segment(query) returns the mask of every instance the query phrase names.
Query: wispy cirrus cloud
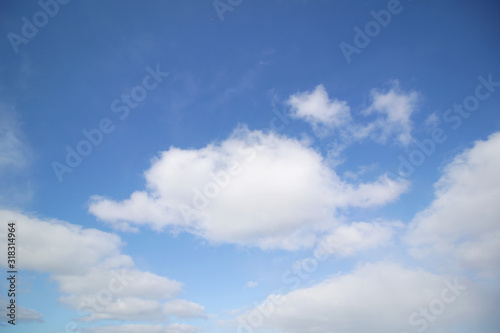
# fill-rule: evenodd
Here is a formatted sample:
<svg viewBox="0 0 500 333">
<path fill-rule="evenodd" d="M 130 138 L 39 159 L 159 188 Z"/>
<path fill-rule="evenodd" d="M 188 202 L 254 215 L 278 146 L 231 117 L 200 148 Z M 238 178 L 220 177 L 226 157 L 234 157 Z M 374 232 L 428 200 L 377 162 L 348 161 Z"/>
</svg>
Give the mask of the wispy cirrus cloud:
<svg viewBox="0 0 500 333">
<path fill-rule="evenodd" d="M 19 124 L 12 113 L 0 110 L 0 168 L 22 168 L 26 166 L 29 161 L 30 151 L 22 135 Z"/>
<path fill-rule="evenodd" d="M 34 159 L 34 154 L 32 149 L 24 132 L 22 122 L 14 107 L 10 107 L 5 104 L 0 102 L 0 200 L 4 206 L 8 204 L 18 203 L 23 203 L 29 201 L 33 195 L 33 189 L 28 175 L 30 167 Z"/>
</svg>

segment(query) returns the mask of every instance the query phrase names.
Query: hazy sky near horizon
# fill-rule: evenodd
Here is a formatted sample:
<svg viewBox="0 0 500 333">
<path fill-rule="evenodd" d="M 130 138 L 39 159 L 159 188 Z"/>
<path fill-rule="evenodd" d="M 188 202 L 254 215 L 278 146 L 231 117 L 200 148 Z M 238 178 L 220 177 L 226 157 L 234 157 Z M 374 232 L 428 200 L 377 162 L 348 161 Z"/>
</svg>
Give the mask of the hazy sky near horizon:
<svg viewBox="0 0 500 333">
<path fill-rule="evenodd" d="M 4 276 L 7 270 L 8 221 L 16 221 L 17 290 L 16 326 L 7 323 L 8 279 L 1 279 L 1 332 L 182 333 L 211 332 L 321 333 L 359 332 L 496 332 L 500 327 L 496 313 L 500 303 L 500 82 L 499 5 L 496 1 L 346 0 L 87 1 L 71 0 L 0 1 L 0 243 Z"/>
</svg>

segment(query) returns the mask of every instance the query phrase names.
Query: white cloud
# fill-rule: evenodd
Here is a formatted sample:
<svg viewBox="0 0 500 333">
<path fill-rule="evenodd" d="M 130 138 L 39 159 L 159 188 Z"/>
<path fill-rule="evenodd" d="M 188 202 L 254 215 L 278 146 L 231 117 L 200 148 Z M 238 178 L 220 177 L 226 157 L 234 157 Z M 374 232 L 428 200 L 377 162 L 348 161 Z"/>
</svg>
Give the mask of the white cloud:
<svg viewBox="0 0 500 333">
<path fill-rule="evenodd" d="M 197 303 L 187 301 L 185 300 L 177 299 L 166 302 L 163 306 L 163 313 L 175 316 L 179 318 L 205 318 L 205 308 Z"/>
<path fill-rule="evenodd" d="M 398 82 L 390 91 L 385 93 L 375 89 L 371 91 L 372 104 L 367 109 L 363 111 L 363 114 L 368 115 L 372 114 L 383 115 L 368 125 L 367 129 L 373 139 L 380 142 L 385 143 L 388 139 L 393 137 L 398 142 L 403 145 L 407 145 L 412 142 L 412 137 L 411 133 L 412 127 L 411 117 L 416 107 L 419 95 L 415 92 L 406 93 L 400 91 Z"/>
<path fill-rule="evenodd" d="M 93 321 L 106 319 L 129 320 L 147 320 L 164 321 L 171 315 L 179 315 L 201 317 L 201 305 L 183 300 L 174 300 L 166 304 L 178 304 L 176 311 L 164 312 L 164 301 L 174 297 L 182 290 L 182 283 L 148 272 L 137 269 L 131 257 L 121 253 L 122 241 L 117 235 L 87 228 L 54 219 L 42 219 L 6 210 L 0 210 L 0 221 L 16 221 L 17 237 L 23 241 L 17 243 L 17 251 L 21 260 L 17 268 L 24 271 L 31 270 L 41 273 L 48 273 L 53 281 L 57 281 L 61 294 L 60 301 L 72 308 L 88 315 L 80 319 Z M 6 238 L 1 237 L 0 246 L 6 248 Z M 0 265 L 5 266 L 3 261 Z"/>
<path fill-rule="evenodd" d="M 194 326 L 183 324 L 159 325 L 150 325 L 132 324 L 123 325 L 92 327 L 84 329 L 84 331 L 94 333 L 197 333 L 200 329 Z"/>
<path fill-rule="evenodd" d="M 435 185 L 435 199 L 425 210 L 416 215 L 410 225 L 410 230 L 407 236 L 410 245 L 414 247 L 411 251 L 414 255 L 422 257 L 428 255 L 454 256 L 463 267 L 477 269 L 488 275 L 500 275 L 500 244 L 498 240 L 500 235 L 500 173 L 500 133 L 495 133 L 486 140 L 476 142 L 473 148 L 469 149 L 455 157 L 453 161 L 444 169 L 444 174 Z"/>
<path fill-rule="evenodd" d="M 109 301 L 104 294 L 102 294 L 104 301 L 96 303 L 96 295 L 101 294 L 98 292 L 94 294 L 66 296 L 61 298 L 62 302 L 71 306 L 76 309 L 80 308 L 82 303 L 87 305 L 81 310 L 91 314 L 80 319 L 84 321 L 94 321 L 110 319 L 128 321 L 163 321 L 172 316 L 183 319 L 202 318 L 206 319 L 205 308 L 199 304 L 180 299 L 171 300 L 163 303 L 159 300 L 161 297 L 154 299 L 139 296 L 135 297 L 128 297 L 123 293 L 118 293 L 116 298 Z"/>
<path fill-rule="evenodd" d="M 388 243 L 394 235 L 394 227 L 403 227 L 402 223 L 398 222 L 391 223 L 389 222 L 373 222 L 369 223 L 365 222 L 355 222 L 348 225 L 341 225 L 323 238 L 324 243 L 327 244 L 332 254 L 343 257 L 352 255 L 360 251 L 375 249 Z"/>
<path fill-rule="evenodd" d="M 33 196 L 33 192 L 32 185 L 30 181 L 30 166 L 34 158 L 34 154 L 22 129 L 22 124 L 14 109 L 5 105 L 0 102 L 0 202 L 3 207 L 13 206 L 17 207 L 31 200 Z"/>
<path fill-rule="evenodd" d="M 29 162 L 31 160 L 32 154 L 31 150 L 27 144 L 19 122 L 16 118 L 13 110 L 9 110 L 6 106 L 0 104 L 0 170 L 8 167 L 20 169 L 26 166 Z"/>
<path fill-rule="evenodd" d="M 426 126 L 433 128 L 438 126 L 440 122 L 440 118 L 438 117 L 436 113 L 432 113 L 426 118 L 425 123 Z"/>
<path fill-rule="evenodd" d="M 271 295 L 258 306 L 237 317 L 236 321 L 241 331 L 268 329 L 285 332 L 310 333 L 339 332 L 412 332 L 422 328 L 425 324 L 429 332 L 437 332 L 436 330 L 454 331 L 466 324 L 472 324 L 476 328 L 482 327 L 483 319 L 490 322 L 495 320 L 492 313 L 487 320 L 481 315 L 489 313 L 497 301 L 478 288 L 474 289 L 465 279 L 456 279 L 449 276 L 442 276 L 416 269 L 406 269 L 397 264 L 381 262 L 362 266 L 350 273 L 336 276 L 310 287 L 295 290 L 283 295 Z M 444 312 L 438 315 L 428 307 L 436 302 L 441 302 L 445 307 Z M 421 311 L 425 307 L 433 318 L 427 321 Z M 456 294 L 448 285 L 456 286 Z M 447 302 L 441 301 L 442 296 L 446 298 Z"/>
<path fill-rule="evenodd" d="M 340 201 L 346 206 L 367 207 L 380 206 L 390 202 L 394 202 L 401 194 L 407 190 L 409 186 L 409 182 L 402 179 L 396 181 L 390 178 L 386 175 L 381 175 L 375 182 L 369 183 L 362 183 L 356 186 L 347 185 Z"/>
<path fill-rule="evenodd" d="M 20 263 L 20 269 L 41 272 L 50 272 L 54 274 L 81 274 L 86 272 L 91 268 L 107 259 L 121 256 L 120 248 L 123 244 L 119 237 L 113 234 L 100 231 L 96 229 L 85 229 L 80 226 L 53 219 L 43 220 L 29 217 L 23 214 L 5 210 L 0 210 L 0 218 L 4 221 L 13 220 L 17 222 L 18 229 L 23 241 L 18 246 L 18 252 L 23 259 Z"/>
<path fill-rule="evenodd" d="M 331 128 L 337 128 L 351 121 L 350 109 L 346 101 L 340 101 L 336 99 L 330 100 L 326 91 L 323 85 L 318 85 L 312 92 L 303 92 L 295 94 L 289 97 L 287 104 L 291 106 L 292 110 L 291 117 L 302 119 L 315 126 L 318 125 L 325 125 Z"/>
<path fill-rule="evenodd" d="M 312 91 L 301 92 L 290 96 L 286 102 L 291 108 L 291 116 L 305 121 L 311 124 L 317 135 L 331 134 L 328 130 L 337 129 L 335 153 L 337 153 L 348 145 L 369 137 L 375 141 L 384 144 L 391 140 L 403 145 L 407 145 L 412 142 L 412 124 L 411 117 L 416 108 L 418 100 L 418 93 L 400 91 L 399 84 L 396 80 L 390 91 L 384 92 L 374 89 L 370 93 L 372 101 L 369 107 L 362 111 L 361 115 L 366 116 L 375 115 L 375 119 L 368 121 L 354 121 L 350 107 L 346 101 L 340 101 L 334 98 L 330 99 L 323 85 L 319 85 Z"/>
<path fill-rule="evenodd" d="M 213 242 L 225 242 L 269 248 L 293 249 L 312 246 L 318 234 L 330 228 L 335 220 L 336 208 L 380 206 L 397 199 L 409 186 L 405 180 L 395 181 L 383 175 L 374 182 L 354 185 L 345 182 L 327 165 L 320 154 L 303 142 L 276 134 L 239 128 L 226 140 L 218 144 L 211 144 L 201 149 L 185 150 L 174 148 L 164 151 L 145 174 L 147 191 L 134 192 L 129 199 L 119 202 L 94 196 L 89 208 L 89 212 L 118 228 L 129 229 L 145 224 L 156 230 L 169 226 L 177 230 L 185 230 Z"/>
<path fill-rule="evenodd" d="M 16 302 L 16 323 L 21 322 L 27 323 L 34 322 L 43 322 L 43 315 L 35 310 L 20 306 Z M 0 299 L 0 307 L 2 310 L 7 308 L 9 304 L 7 300 L 2 296 Z M 4 321 L 10 320 L 9 316 L 2 319 L 6 320 Z M 8 313 L 6 310 L 4 315 Z"/>
<path fill-rule="evenodd" d="M 97 311 L 92 311 L 90 316 L 81 318 L 82 320 L 87 321 L 109 320 L 136 321 L 165 321 L 167 318 L 161 309 L 162 305 L 160 301 L 133 297 L 120 297 L 109 302 L 103 302 L 98 305 Z M 81 297 L 79 301 L 81 302 L 85 301 L 85 297 Z M 88 312 L 89 306 L 84 309 Z M 72 303 L 67 304 L 76 305 Z M 88 300 L 87 303 L 91 303 Z"/>
<path fill-rule="evenodd" d="M 467 330 L 494 331 L 500 323 L 494 310 L 500 305 L 498 300 L 499 288 L 487 280 L 482 280 L 483 276 L 498 278 L 500 263 L 500 232 L 498 203 L 500 198 L 500 133 L 495 133 L 486 140 L 476 142 L 474 147 L 458 155 L 444 170 L 444 174 L 436 184 L 436 197 L 429 207 L 415 216 L 408 228 L 407 240 L 412 247 L 411 252 L 429 261 L 439 257 L 445 262 L 455 259 L 469 273 L 475 270 L 484 274 L 479 280 L 471 281 L 463 276 L 456 277 L 417 269 L 409 269 L 395 263 L 381 262 L 362 265 L 350 273 L 340 274 L 310 287 L 293 290 L 283 295 L 271 295 L 258 306 L 235 318 L 242 332 L 249 328 L 257 331 L 272 330 L 301 333 L 346 332 L 411 332 L 415 331 L 442 332 Z M 363 250 L 370 250 L 388 243 L 399 224 L 354 223 L 340 226 L 324 239 L 330 246 L 334 254 L 347 256 Z"/>
<path fill-rule="evenodd" d="M 260 284 L 256 281 L 249 281 L 246 283 L 246 287 L 251 288 L 256 287 Z"/>
<path fill-rule="evenodd" d="M 131 283 L 127 283 L 126 288 L 119 292 L 121 297 L 164 298 L 172 298 L 181 291 L 182 283 L 168 279 L 149 272 L 145 272 L 132 268 L 123 268 L 114 270 L 97 268 L 91 268 L 86 274 L 76 275 L 55 275 L 53 278 L 59 282 L 60 289 L 63 293 L 70 294 L 79 294 L 88 295 L 95 294 L 97 291 L 108 288 L 109 281 L 113 279 L 119 280 L 118 277 L 122 277 L 124 281 L 132 281 Z"/>
<path fill-rule="evenodd" d="M 356 180 L 356 179 L 370 171 L 377 169 L 377 164 L 375 163 L 371 163 L 373 164 L 358 166 L 357 171 L 347 170 L 343 173 L 344 178 Z"/>
</svg>

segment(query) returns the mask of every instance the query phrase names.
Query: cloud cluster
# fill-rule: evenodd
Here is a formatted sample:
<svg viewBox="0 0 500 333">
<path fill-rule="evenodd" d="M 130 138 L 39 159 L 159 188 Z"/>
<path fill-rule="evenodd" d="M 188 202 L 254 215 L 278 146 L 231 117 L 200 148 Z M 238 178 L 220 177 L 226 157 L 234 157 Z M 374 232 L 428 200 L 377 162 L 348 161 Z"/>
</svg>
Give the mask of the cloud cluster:
<svg viewBox="0 0 500 333">
<path fill-rule="evenodd" d="M 16 221 L 18 238 L 23 240 L 17 244 L 18 256 L 24 259 L 18 264 L 18 269 L 50 274 L 51 279 L 57 282 L 61 293 L 60 302 L 86 315 L 79 319 L 84 321 L 117 320 L 166 321 L 172 315 L 183 319 L 204 317 L 204 307 L 195 303 L 175 298 L 182 289 L 182 283 L 153 273 L 137 269 L 131 257 L 120 252 L 124 242 L 116 235 L 94 229 L 89 229 L 69 223 L 52 219 L 43 219 L 7 210 L 0 210 L 0 220 L 5 221 Z M 6 238 L 0 238 L 0 246 L 6 247 Z M 31 313 L 30 318 L 37 319 L 36 313 Z"/>
<path fill-rule="evenodd" d="M 500 232 L 500 212 L 498 205 L 500 198 L 500 134 L 496 132 L 483 141 L 477 141 L 473 147 L 459 154 L 444 168 L 442 177 L 435 184 L 435 198 L 428 207 L 417 213 L 406 228 L 403 243 L 420 263 L 428 269 L 409 268 L 404 264 L 386 261 L 362 264 L 351 272 L 334 276 L 314 285 L 293 290 L 280 295 L 269 295 L 263 302 L 235 318 L 234 324 L 244 333 L 268 329 L 290 332 L 392 332 L 444 332 L 495 331 L 500 323 L 495 311 L 500 305 L 499 300 L 500 290 L 495 283 L 499 278 L 500 256 L 499 240 Z M 363 250 L 373 249 L 388 243 L 397 228 L 404 230 L 400 223 L 386 224 L 354 223 L 350 225 L 341 225 L 323 240 L 320 249 L 341 256 L 347 256 Z M 453 272 L 453 275 L 438 273 L 443 271 Z"/>
<path fill-rule="evenodd" d="M 402 145 L 409 145 L 412 141 L 412 125 L 411 116 L 416 110 L 419 94 L 414 91 L 407 92 L 401 91 L 397 80 L 389 91 L 374 89 L 370 92 L 371 104 L 360 111 L 359 115 L 368 118 L 376 118 L 364 121 L 355 121 L 347 101 L 341 101 L 335 98 L 330 99 L 323 85 L 319 85 L 312 91 L 301 92 L 290 96 L 286 103 L 291 107 L 290 115 L 294 118 L 303 120 L 311 124 L 318 134 L 322 135 L 337 133 L 337 139 L 346 145 L 369 137 L 375 141 L 386 144 L 390 139 Z"/>
<path fill-rule="evenodd" d="M 407 181 L 390 179 L 386 174 L 373 181 L 354 185 L 342 179 L 329 167 L 320 154 L 305 142 L 273 133 L 267 133 L 242 127 L 237 129 L 229 138 L 217 144 L 210 144 L 200 149 L 188 149 L 170 148 L 153 161 L 151 168 L 145 172 L 147 190 L 134 192 L 128 199 L 119 202 L 102 197 L 94 196 L 88 212 L 118 228 L 129 229 L 146 224 L 157 231 L 169 226 L 174 230 L 188 231 L 213 243 L 223 242 L 269 248 L 294 249 L 313 246 L 318 236 L 334 226 L 337 210 L 352 207 L 375 207 L 384 205 L 397 199 L 408 187 Z"/>
<path fill-rule="evenodd" d="M 337 226 L 338 210 L 353 207 L 378 207 L 394 201 L 408 188 L 408 181 L 392 179 L 383 174 L 373 181 L 354 185 L 341 178 L 324 158 L 305 141 L 301 141 L 271 132 L 251 131 L 245 127 L 239 127 L 226 140 L 197 149 L 182 149 L 173 147 L 160 153 L 145 173 L 146 189 L 132 193 L 128 199 L 118 201 L 101 196 L 93 196 L 88 211 L 98 218 L 121 230 L 134 230 L 143 225 L 159 231 L 167 228 L 173 232 L 186 231 L 214 243 L 230 243 L 242 245 L 257 246 L 264 249 L 277 248 L 292 250 L 313 246 L 320 236 Z M 416 92 L 401 92 L 397 81 L 389 91 L 372 90 L 371 95 L 372 103 L 360 113 L 366 117 L 377 116 L 368 124 L 359 124 L 354 121 L 347 102 L 330 98 L 322 84 L 309 92 L 301 92 L 290 96 L 287 103 L 291 108 L 291 116 L 309 122 L 316 129 L 337 130 L 345 143 L 370 137 L 374 140 L 385 143 L 391 138 L 406 146 L 411 140 L 411 116 L 415 110 L 418 97 Z"/>
<path fill-rule="evenodd" d="M 351 183 L 339 175 L 307 141 L 240 127 L 228 139 L 196 149 L 171 148 L 160 153 L 145 173 L 146 189 L 134 192 L 122 202 L 95 195 L 90 201 L 89 212 L 118 229 L 127 230 L 149 227 L 158 231 L 189 232 L 210 242 L 291 250 L 314 247 L 342 259 L 389 245 L 400 234 L 405 234 L 399 247 L 410 252 L 412 265 L 422 259 L 425 269 L 385 260 L 360 264 L 350 272 L 334 275 L 321 282 L 285 292 L 281 295 L 269 295 L 265 301 L 235 318 L 240 330 L 265 329 L 296 333 L 420 331 L 438 332 L 471 328 L 487 331 L 500 324 L 490 310 L 498 308 L 500 289 L 493 283 L 500 275 L 500 210 L 497 204 L 500 199 L 500 133 L 496 133 L 456 156 L 443 170 L 443 176 L 435 183 L 435 197 L 428 207 L 415 215 L 407 226 L 399 222 L 381 221 L 344 223 L 345 218 L 339 219 L 343 211 L 352 208 L 380 207 L 396 200 L 408 187 L 408 181 L 392 179 L 384 173 L 370 182 Z M 0 209 L 0 220 L 17 220 L 22 241 L 17 249 L 23 259 L 21 269 L 50 274 L 62 293 L 61 302 L 83 314 L 82 321 L 114 320 L 142 322 L 135 324 L 89 327 L 83 330 L 93 333 L 123 332 L 170 333 L 197 333 L 199 328 L 185 324 L 167 324 L 167 319 L 207 318 L 203 305 L 176 298 L 182 289 L 182 283 L 137 268 L 131 257 L 122 253 L 123 242 L 117 235 L 56 220 L 43 219 Z M 362 116 L 374 118 L 367 124 L 356 123 L 346 102 L 329 98 L 324 87 L 292 95 L 289 100 L 293 117 L 307 121 L 317 130 L 336 130 L 345 141 L 370 138 L 383 144 L 391 140 L 407 146 L 412 140 L 412 115 L 419 97 L 415 92 L 405 93 L 396 85 L 388 91 L 372 90 L 370 105 L 361 112 Z M 24 308 L 25 321 L 41 321 L 41 313 Z M 309 258 L 296 263 L 298 268 L 314 260 Z M 258 282 L 248 281 L 247 287 L 257 287 Z M 0 246 L 5 247 L 5 239 L 0 239 Z M 443 269 L 456 275 L 442 274 Z"/>
</svg>

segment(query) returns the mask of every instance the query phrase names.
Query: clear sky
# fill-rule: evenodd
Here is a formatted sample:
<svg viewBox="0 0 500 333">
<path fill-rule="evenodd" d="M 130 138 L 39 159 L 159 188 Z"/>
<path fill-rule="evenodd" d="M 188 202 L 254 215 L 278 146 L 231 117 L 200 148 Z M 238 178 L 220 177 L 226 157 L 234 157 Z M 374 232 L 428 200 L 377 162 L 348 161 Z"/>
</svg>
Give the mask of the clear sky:
<svg viewBox="0 0 500 333">
<path fill-rule="evenodd" d="M 105 1 L 57 0 L 23 1 L 0 1 L 0 237 L 2 268 L 0 331 L 49 333 L 76 332 L 106 333 L 285 332 L 299 333 L 390 332 L 498 332 L 500 325 L 496 313 L 500 305 L 500 66 L 500 7 L 497 1 L 407 0 L 305 0 Z M 10 220 L 16 222 L 16 298 L 8 296 L 7 247 Z M 11 298 L 17 302 L 15 327 L 6 315 Z"/>
</svg>

